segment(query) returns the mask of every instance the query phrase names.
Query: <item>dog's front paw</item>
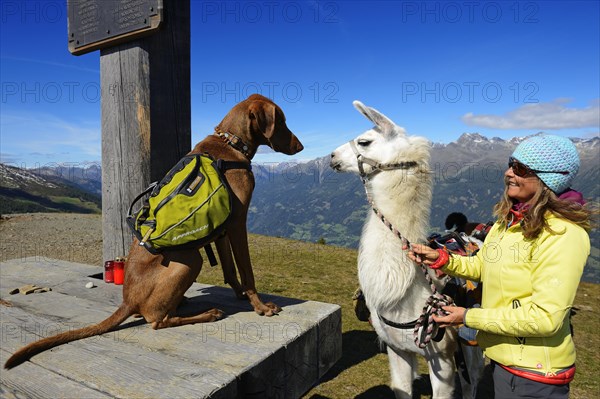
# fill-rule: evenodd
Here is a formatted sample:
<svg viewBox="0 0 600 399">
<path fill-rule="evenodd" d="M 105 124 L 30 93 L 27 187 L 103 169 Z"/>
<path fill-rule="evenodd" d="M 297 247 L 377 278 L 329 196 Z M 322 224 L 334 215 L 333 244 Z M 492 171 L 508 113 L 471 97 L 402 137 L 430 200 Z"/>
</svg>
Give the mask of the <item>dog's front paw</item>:
<svg viewBox="0 0 600 399">
<path fill-rule="evenodd" d="M 276 315 L 283 310 L 283 309 L 274 303 L 270 302 L 263 304 L 254 310 L 260 315 L 263 315 L 269 317 Z"/>
<path fill-rule="evenodd" d="M 273 314 L 277 314 L 282 311 L 282 308 L 280 307 L 276 304 L 272 302 L 269 302 L 265 304 L 273 311 Z"/>
<path fill-rule="evenodd" d="M 256 313 L 260 315 L 264 315 L 269 317 L 277 314 L 283 310 L 277 305 L 271 302 L 265 303 L 262 302 L 259 297 L 255 290 L 247 290 L 244 292 L 247 297 Z"/>
</svg>

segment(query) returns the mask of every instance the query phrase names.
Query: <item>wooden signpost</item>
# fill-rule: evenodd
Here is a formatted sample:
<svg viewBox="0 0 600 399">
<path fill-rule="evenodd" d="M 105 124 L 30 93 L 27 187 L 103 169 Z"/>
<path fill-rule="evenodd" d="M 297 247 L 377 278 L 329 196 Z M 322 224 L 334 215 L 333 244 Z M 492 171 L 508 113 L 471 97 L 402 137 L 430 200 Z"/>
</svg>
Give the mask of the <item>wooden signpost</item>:
<svg viewBox="0 0 600 399">
<path fill-rule="evenodd" d="M 100 49 L 102 157 L 102 205 L 103 259 L 107 260 L 126 255 L 133 237 L 124 220 L 130 201 L 153 181 L 158 180 L 191 148 L 190 69 L 190 0 L 68 0 L 69 50 L 76 55 Z"/>
</svg>

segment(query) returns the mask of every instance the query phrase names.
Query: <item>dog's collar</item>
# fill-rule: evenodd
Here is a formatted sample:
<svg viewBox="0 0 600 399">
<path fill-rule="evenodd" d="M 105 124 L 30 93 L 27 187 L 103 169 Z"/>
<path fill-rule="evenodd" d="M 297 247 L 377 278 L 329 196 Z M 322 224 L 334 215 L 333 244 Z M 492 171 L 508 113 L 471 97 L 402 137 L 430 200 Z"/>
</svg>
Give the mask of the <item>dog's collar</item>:
<svg viewBox="0 0 600 399">
<path fill-rule="evenodd" d="M 216 130 L 214 134 L 222 138 L 231 146 L 235 149 L 242 153 L 249 160 L 251 160 L 252 156 L 250 152 L 250 148 L 242 139 L 235 135 L 231 133 L 227 132 L 223 132 Z"/>
</svg>

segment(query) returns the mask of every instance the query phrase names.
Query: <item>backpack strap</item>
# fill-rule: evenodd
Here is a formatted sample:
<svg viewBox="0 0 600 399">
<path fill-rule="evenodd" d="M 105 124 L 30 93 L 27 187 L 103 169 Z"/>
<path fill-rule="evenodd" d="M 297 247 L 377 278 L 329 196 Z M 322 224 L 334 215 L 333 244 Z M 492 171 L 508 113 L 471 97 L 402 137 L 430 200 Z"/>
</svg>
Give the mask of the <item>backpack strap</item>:
<svg viewBox="0 0 600 399">
<path fill-rule="evenodd" d="M 132 217 L 134 213 L 132 213 L 134 205 L 144 196 L 148 194 L 157 186 L 158 182 L 159 181 L 156 181 L 152 183 L 146 189 L 133 200 L 128 210 L 128 217 Z"/>
<path fill-rule="evenodd" d="M 231 169 L 243 169 L 247 170 L 252 171 L 252 167 L 250 163 L 248 162 L 231 161 L 227 161 L 220 159 L 217 160 L 217 165 L 218 169 L 224 172 Z"/>
<path fill-rule="evenodd" d="M 218 265 L 218 263 L 213 250 L 212 248 L 212 244 L 210 243 L 205 246 L 204 247 L 207 257 L 212 268 L 213 267 L 217 265 Z"/>
</svg>

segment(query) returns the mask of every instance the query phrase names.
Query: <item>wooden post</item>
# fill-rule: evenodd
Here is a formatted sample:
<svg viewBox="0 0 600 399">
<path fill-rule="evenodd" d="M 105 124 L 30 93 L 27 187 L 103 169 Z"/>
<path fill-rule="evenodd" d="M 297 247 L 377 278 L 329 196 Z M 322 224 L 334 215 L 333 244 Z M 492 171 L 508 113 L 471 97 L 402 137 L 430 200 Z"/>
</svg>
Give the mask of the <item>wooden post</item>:
<svg viewBox="0 0 600 399">
<path fill-rule="evenodd" d="M 164 21 L 159 30 L 150 36 L 101 50 L 100 67 L 102 95 L 101 103 L 102 155 L 102 211 L 103 259 L 107 260 L 126 255 L 132 240 L 132 235 L 124 220 L 130 201 L 153 181 L 160 179 L 177 161 L 191 149 L 190 70 L 190 0 L 164 0 Z"/>
</svg>

